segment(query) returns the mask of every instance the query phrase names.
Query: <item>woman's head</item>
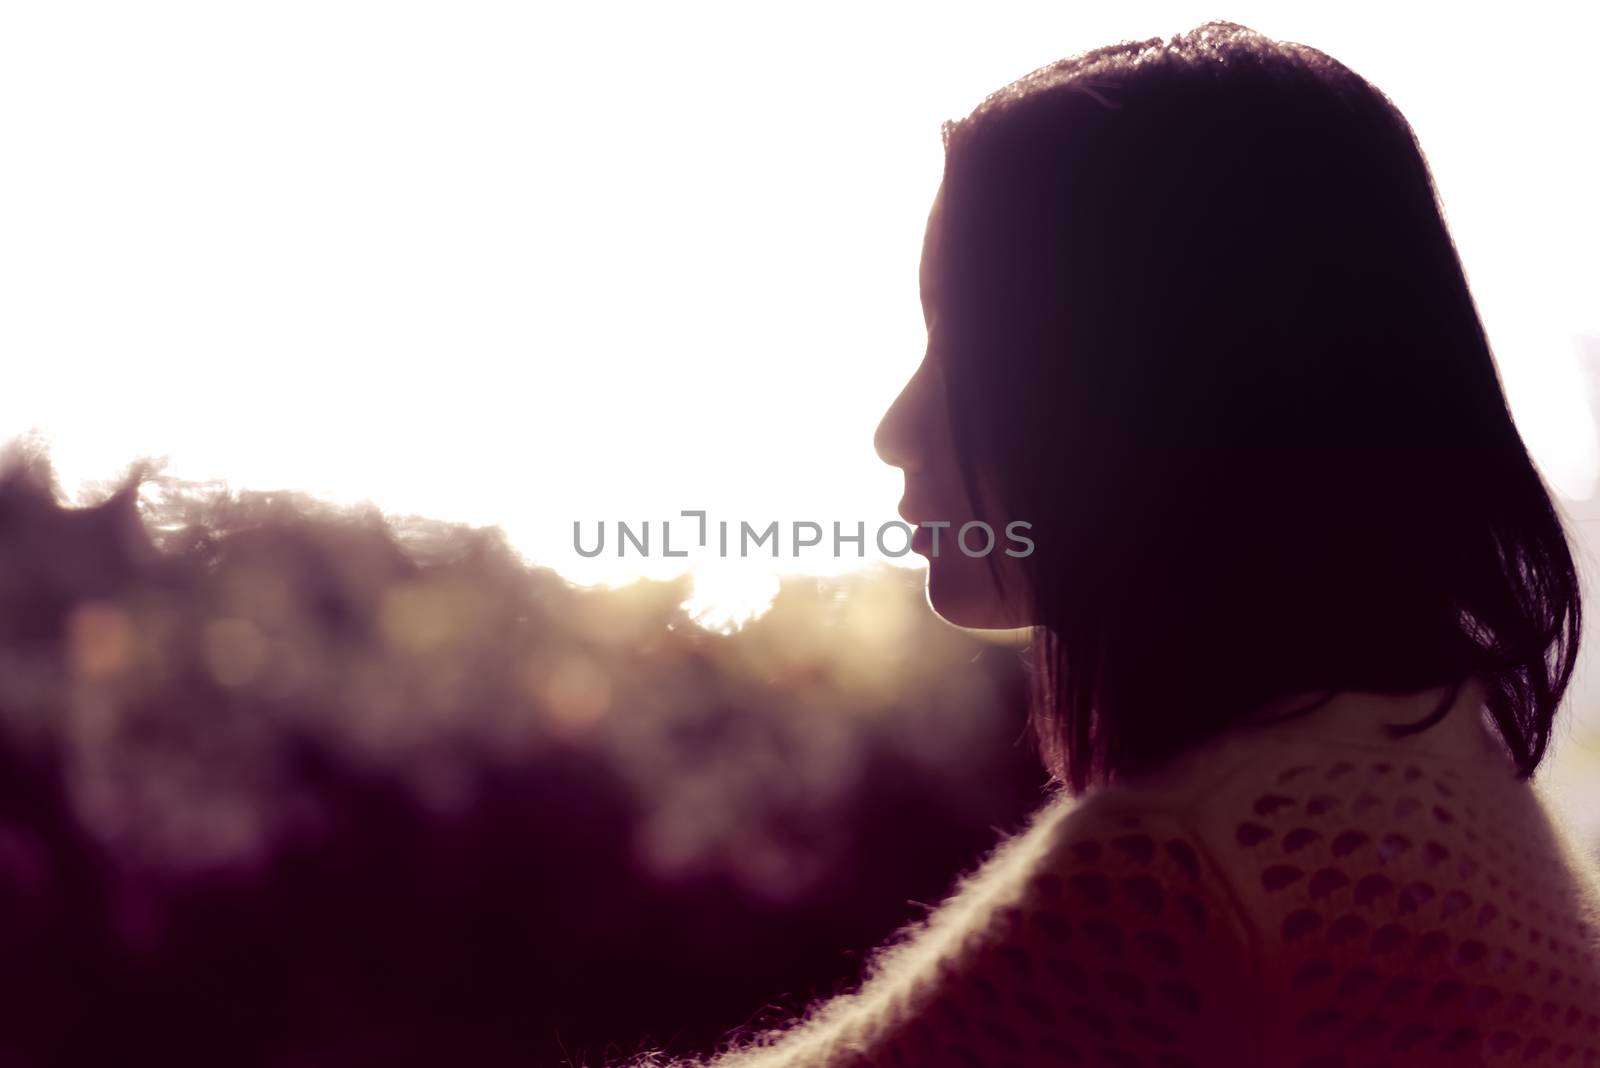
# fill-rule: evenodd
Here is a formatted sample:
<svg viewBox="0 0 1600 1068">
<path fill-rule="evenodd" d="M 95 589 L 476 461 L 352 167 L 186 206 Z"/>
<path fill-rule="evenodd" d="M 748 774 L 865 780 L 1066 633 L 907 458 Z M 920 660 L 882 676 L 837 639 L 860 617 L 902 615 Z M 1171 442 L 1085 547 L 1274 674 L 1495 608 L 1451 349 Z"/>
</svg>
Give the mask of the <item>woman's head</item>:
<svg viewBox="0 0 1600 1068">
<path fill-rule="evenodd" d="M 1490 352 L 1421 152 L 1406 121 L 1381 93 L 1327 55 L 1220 22 L 1171 39 L 1110 46 L 1041 69 L 989 97 L 966 119 L 945 125 L 946 165 L 923 259 L 930 342 L 923 366 L 879 427 L 879 452 L 908 471 L 906 508 L 916 519 L 982 517 L 994 527 L 1025 520 L 1035 551 L 1024 557 L 942 554 L 929 562 L 933 607 L 964 626 L 1038 626 L 1035 733 L 1051 770 L 1074 787 L 1160 762 L 1276 697 L 1315 689 L 1415 692 L 1481 675 L 1506 744 L 1527 773 L 1538 761 L 1575 658 L 1579 624 L 1578 583 L 1560 522 L 1507 411 Z"/>
</svg>

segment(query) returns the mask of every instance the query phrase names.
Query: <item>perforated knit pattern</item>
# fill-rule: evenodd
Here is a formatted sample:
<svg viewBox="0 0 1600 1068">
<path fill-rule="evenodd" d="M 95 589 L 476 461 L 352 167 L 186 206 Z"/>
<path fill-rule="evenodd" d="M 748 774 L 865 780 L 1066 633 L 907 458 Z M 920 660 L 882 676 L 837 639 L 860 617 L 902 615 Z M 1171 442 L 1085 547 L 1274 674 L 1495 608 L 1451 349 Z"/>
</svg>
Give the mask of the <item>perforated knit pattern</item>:
<svg viewBox="0 0 1600 1068">
<path fill-rule="evenodd" d="M 1269 783 L 1231 785 L 1213 811 L 1234 813 L 1231 847 L 1240 894 L 1262 940 L 1263 981 L 1280 1007 L 1267 1021 L 1268 1048 L 1297 1054 L 1284 1062 L 1309 1066 L 1439 1064 L 1564 1064 L 1600 1068 L 1600 956 L 1582 887 L 1563 860 L 1559 842 L 1526 786 L 1506 776 L 1469 775 L 1452 761 L 1414 754 L 1398 760 L 1385 750 L 1345 746 L 1330 752 L 1301 747 L 1294 760 L 1274 766 Z"/>
<path fill-rule="evenodd" d="M 1500 763 L 1402 745 L 1371 745 L 1280 732 L 1229 743 L 1192 757 L 1159 783 L 1102 791 L 1056 821 L 1046 850 L 1011 887 L 996 891 L 971 923 L 892 997 L 835 1034 L 828 1049 L 788 1062 L 797 1065 L 919 1068 L 1108 1065 L 1120 1068 L 1265 1065 L 1301 1068 L 1512 1065 L 1600 1066 L 1600 960 L 1590 884 L 1580 877 L 1532 792 Z"/>
</svg>

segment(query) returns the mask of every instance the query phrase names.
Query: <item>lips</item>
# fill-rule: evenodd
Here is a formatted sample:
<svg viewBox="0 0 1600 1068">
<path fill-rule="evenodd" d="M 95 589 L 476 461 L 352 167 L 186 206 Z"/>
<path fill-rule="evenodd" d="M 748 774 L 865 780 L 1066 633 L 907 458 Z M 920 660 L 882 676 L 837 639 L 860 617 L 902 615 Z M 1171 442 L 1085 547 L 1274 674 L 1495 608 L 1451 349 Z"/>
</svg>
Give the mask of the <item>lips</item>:
<svg viewBox="0 0 1600 1068">
<path fill-rule="evenodd" d="M 922 526 L 921 516 L 932 513 L 923 509 L 907 498 L 903 498 L 897 511 L 903 521 L 913 528 L 908 548 L 917 554 L 927 556 L 931 554 L 932 534 L 930 530 Z"/>
</svg>

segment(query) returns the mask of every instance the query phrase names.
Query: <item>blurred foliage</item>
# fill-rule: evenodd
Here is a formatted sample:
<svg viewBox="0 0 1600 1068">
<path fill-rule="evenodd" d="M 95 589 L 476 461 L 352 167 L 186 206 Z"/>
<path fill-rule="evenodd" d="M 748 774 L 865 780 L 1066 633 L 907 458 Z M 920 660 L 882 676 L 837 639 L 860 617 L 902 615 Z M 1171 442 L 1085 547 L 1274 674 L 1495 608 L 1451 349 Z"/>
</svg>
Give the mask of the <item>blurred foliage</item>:
<svg viewBox="0 0 1600 1068">
<path fill-rule="evenodd" d="M 861 953 L 923 910 L 1041 799 L 1045 779 L 1024 729 L 1023 679 L 1015 654 L 938 622 L 923 605 L 920 573 L 885 569 L 828 581 L 787 580 L 768 614 L 733 634 L 707 633 L 684 616 L 687 581 L 584 590 L 520 560 L 497 532 L 327 505 L 302 496 L 179 482 L 141 463 L 95 507 L 64 509 L 42 451 L 14 446 L 0 473 L 0 992 L 0 1065 L 598 1065 L 646 1048 L 704 1050 L 733 1027 L 783 1017 L 855 980 Z"/>
</svg>

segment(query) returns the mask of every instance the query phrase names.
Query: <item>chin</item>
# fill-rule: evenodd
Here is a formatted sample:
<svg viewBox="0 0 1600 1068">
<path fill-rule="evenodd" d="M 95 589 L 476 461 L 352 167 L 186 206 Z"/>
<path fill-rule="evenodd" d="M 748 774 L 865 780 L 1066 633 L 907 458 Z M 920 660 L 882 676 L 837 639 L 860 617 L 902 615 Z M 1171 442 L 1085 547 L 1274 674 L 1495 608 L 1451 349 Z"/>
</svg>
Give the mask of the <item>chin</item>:
<svg viewBox="0 0 1600 1068">
<path fill-rule="evenodd" d="M 963 557 L 930 559 L 926 589 L 928 603 L 935 613 L 952 625 L 969 629 L 1008 630 L 1028 626 L 1031 622 L 1024 613 L 1001 597 L 995 586 L 985 560 Z"/>
</svg>

